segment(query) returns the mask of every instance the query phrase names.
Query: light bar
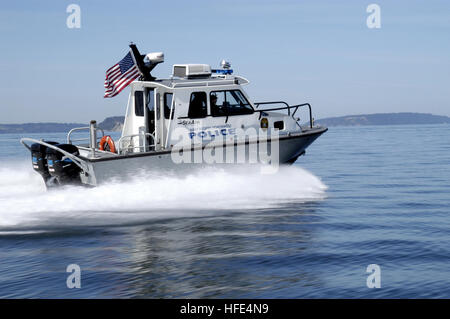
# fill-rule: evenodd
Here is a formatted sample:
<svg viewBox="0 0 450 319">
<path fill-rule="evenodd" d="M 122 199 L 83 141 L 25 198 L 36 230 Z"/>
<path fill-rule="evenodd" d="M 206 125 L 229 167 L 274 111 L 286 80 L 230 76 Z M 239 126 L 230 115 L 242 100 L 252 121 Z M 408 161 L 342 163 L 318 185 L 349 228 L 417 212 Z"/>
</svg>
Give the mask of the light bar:
<svg viewBox="0 0 450 319">
<path fill-rule="evenodd" d="M 233 71 L 232 69 L 214 69 L 210 71 L 213 73 L 220 74 L 228 75 L 230 75 L 234 72 Z"/>
</svg>

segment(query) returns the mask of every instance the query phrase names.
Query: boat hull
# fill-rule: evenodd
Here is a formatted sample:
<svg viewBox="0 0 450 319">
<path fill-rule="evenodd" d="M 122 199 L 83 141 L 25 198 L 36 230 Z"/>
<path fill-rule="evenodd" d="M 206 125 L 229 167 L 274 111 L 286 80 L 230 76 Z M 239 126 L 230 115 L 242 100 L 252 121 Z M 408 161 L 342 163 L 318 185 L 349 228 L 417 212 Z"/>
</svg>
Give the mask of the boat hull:
<svg viewBox="0 0 450 319">
<path fill-rule="evenodd" d="M 150 174 L 168 174 L 172 172 L 178 174 L 186 173 L 203 166 L 223 166 L 256 164 L 267 164 L 272 166 L 291 164 L 300 156 L 304 154 L 307 147 L 312 143 L 322 134 L 327 131 L 327 128 L 318 127 L 299 133 L 280 137 L 275 141 L 267 140 L 267 157 L 260 157 L 254 154 L 260 151 L 261 142 L 244 142 L 221 146 L 192 148 L 177 154 L 172 150 L 156 152 L 141 153 L 94 159 L 84 158 L 90 170 L 81 174 L 81 180 L 83 184 L 95 186 L 113 181 L 119 181 Z M 273 146 L 272 142 L 278 142 L 277 149 Z M 221 155 L 233 154 L 232 158 Z M 222 156 L 214 156 L 218 153 Z"/>
</svg>

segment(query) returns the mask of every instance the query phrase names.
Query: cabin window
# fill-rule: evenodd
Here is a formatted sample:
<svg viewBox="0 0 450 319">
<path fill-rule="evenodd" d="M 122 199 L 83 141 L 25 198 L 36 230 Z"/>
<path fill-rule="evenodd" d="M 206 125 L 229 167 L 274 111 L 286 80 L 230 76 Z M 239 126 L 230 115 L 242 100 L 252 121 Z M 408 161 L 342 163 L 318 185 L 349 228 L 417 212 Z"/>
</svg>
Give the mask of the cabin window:
<svg viewBox="0 0 450 319">
<path fill-rule="evenodd" d="M 144 116 L 144 96 L 143 91 L 136 91 L 134 92 L 135 110 L 135 115 L 138 116 Z"/>
<path fill-rule="evenodd" d="M 216 117 L 221 116 L 227 116 L 240 115 L 253 114 L 254 112 L 253 108 L 245 97 L 240 90 L 228 90 L 226 91 L 211 91 L 210 96 L 211 114 Z"/>
<path fill-rule="evenodd" d="M 279 130 L 283 130 L 284 128 L 284 121 L 275 121 L 274 124 L 274 128 Z"/>
<path fill-rule="evenodd" d="M 147 94 L 147 110 L 152 112 L 154 111 L 155 103 L 154 93 L 154 89 L 148 89 Z"/>
<path fill-rule="evenodd" d="M 164 96 L 164 115 L 165 119 L 169 119 L 170 115 L 170 111 L 172 106 L 173 96 L 173 94 L 171 93 L 165 93 Z M 171 119 L 173 119 L 175 108 L 172 110 L 172 114 Z"/>
<path fill-rule="evenodd" d="M 190 101 L 188 115 L 189 118 L 203 118 L 207 116 L 207 97 L 206 92 L 194 92 L 191 94 Z"/>
</svg>

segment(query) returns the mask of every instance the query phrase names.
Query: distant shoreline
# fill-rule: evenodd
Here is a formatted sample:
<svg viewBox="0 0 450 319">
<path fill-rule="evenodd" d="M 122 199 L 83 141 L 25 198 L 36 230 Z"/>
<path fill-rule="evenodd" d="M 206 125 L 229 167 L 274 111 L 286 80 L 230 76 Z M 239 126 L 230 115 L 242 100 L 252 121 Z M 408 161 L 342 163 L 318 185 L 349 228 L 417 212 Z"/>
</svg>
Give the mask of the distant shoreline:
<svg viewBox="0 0 450 319">
<path fill-rule="evenodd" d="M 418 125 L 423 124 L 441 124 L 450 123 L 450 117 L 430 114 L 428 113 L 421 113 L 403 112 L 401 113 L 381 113 L 371 114 L 351 115 L 336 117 L 325 118 L 314 121 L 315 123 L 327 126 L 354 126 L 377 125 L 403 125 L 414 124 Z"/>
<path fill-rule="evenodd" d="M 378 125 L 396 125 L 419 124 L 439 124 L 450 123 L 450 117 L 430 114 L 428 113 L 420 113 L 404 112 L 402 113 L 381 113 L 371 114 L 349 115 L 345 116 L 324 118 L 315 120 L 315 124 L 323 125 L 328 127 L 337 126 L 355 126 Z M 89 125 L 86 123 L 25 123 L 21 124 L 0 124 L 0 134 L 27 133 L 50 133 L 67 132 L 76 127 L 84 127 Z M 117 132 L 122 130 L 124 118 L 123 116 L 117 116 L 115 117 L 108 117 L 102 122 L 98 126 L 106 131 L 113 131 Z"/>
</svg>

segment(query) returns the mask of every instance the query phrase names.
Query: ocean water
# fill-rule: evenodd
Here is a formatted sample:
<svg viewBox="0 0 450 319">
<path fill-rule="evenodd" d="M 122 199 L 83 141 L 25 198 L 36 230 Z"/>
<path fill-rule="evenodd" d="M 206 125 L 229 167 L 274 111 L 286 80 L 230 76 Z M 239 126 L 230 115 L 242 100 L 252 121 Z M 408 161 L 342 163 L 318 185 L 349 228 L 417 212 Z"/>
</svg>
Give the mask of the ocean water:
<svg viewBox="0 0 450 319">
<path fill-rule="evenodd" d="M 90 189 L 73 186 L 47 193 L 39 175 L 32 170 L 29 152 L 18 142 L 21 136 L 16 134 L 0 135 L 0 298 L 450 298 L 450 125 L 406 125 L 400 126 L 333 127 L 318 139 L 293 166 L 282 168 L 276 175 L 262 175 L 256 170 L 231 169 L 194 171 L 187 176 L 156 177 L 151 175 Z M 69 274 L 66 269 L 69 264 L 78 264 L 81 270 L 81 288 L 68 289 L 66 283 Z M 367 288 L 367 267 L 373 263 L 380 267 L 381 288 Z M 64 141 L 65 134 L 29 134 L 30 137 Z"/>
</svg>

